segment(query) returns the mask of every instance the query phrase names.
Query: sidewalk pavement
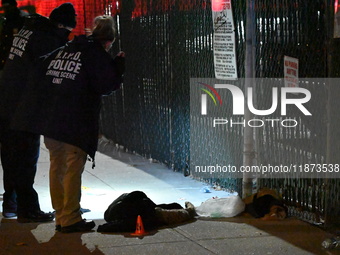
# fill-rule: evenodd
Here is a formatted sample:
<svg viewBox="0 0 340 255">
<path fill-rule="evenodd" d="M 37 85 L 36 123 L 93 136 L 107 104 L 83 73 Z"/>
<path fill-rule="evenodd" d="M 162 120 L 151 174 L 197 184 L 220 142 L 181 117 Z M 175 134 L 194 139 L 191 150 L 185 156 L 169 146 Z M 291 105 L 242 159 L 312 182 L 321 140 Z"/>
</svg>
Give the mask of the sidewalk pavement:
<svg viewBox="0 0 340 255">
<path fill-rule="evenodd" d="M 193 222 L 169 228 L 163 228 L 144 237 L 132 237 L 125 233 L 104 234 L 96 232 L 97 227 L 93 232 L 64 234 L 54 231 L 54 222 L 48 223 L 19 223 L 14 219 L 7 219 L 0 217 L 0 255 L 29 254 L 39 255 L 116 254 L 138 255 L 143 254 L 198 254 L 234 254 L 253 254 L 257 255 L 274 254 L 340 254 L 340 250 L 323 250 L 321 244 L 324 239 L 333 236 L 317 227 L 293 218 L 289 218 L 282 221 L 264 221 L 243 215 L 232 218 L 214 219 L 200 218 Z M 169 169 L 165 166 L 139 156 L 123 152 L 113 145 L 103 140 L 100 144 L 101 153 L 97 153 L 95 169 L 91 169 L 92 163 L 88 161 L 83 176 L 81 207 L 92 211 L 82 215 L 87 219 L 93 219 L 97 226 L 104 223 L 103 215 L 109 204 L 121 194 L 137 190 L 143 191 L 155 204 L 176 202 L 184 206 L 185 201 L 191 201 L 196 207 L 211 197 L 228 197 L 230 193 L 211 189 L 211 193 L 205 193 L 201 190 L 207 185 Z M 38 170 L 36 178 L 35 187 L 38 192 L 42 211 L 53 211 L 49 197 L 48 174 L 49 164 L 48 151 L 42 144 Z M 3 194 L 3 184 L 1 179 L 0 194 Z M 0 178 L 2 178 L 2 170 L 0 166 Z"/>
</svg>

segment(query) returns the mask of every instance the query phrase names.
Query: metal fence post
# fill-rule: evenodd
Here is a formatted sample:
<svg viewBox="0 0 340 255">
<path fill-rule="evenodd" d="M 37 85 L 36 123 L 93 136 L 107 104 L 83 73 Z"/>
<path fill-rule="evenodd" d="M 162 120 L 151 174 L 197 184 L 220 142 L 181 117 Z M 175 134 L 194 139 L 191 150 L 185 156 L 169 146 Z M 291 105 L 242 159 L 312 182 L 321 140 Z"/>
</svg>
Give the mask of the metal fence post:
<svg viewBox="0 0 340 255">
<path fill-rule="evenodd" d="M 327 82 L 328 88 L 327 113 L 327 145 L 326 160 L 328 164 L 338 164 L 340 157 L 339 158 L 340 143 L 339 139 L 340 135 L 339 125 L 340 121 L 339 112 L 340 103 L 338 98 L 340 94 L 340 87 L 338 83 L 340 80 L 340 68 L 339 64 L 340 60 L 340 51 L 338 46 L 340 42 L 340 38 L 334 38 L 333 34 L 335 29 L 334 24 L 335 13 L 333 0 L 325 0 L 325 4 L 328 8 L 326 14 L 326 23 L 327 41 L 326 45 L 327 49 L 327 71 L 328 69 L 327 77 L 331 80 Z M 340 226 L 340 220 L 336 213 L 339 199 L 332 196 L 334 191 L 336 190 L 336 180 L 324 179 L 325 189 L 325 228 L 331 230 Z M 337 78 L 337 80 L 332 80 L 332 78 Z"/>
<path fill-rule="evenodd" d="M 247 106 L 248 97 L 247 92 L 249 87 L 252 87 L 254 79 L 254 67 L 253 54 L 256 54 L 253 52 L 254 34 L 254 28 L 255 30 L 254 21 L 254 0 L 247 0 L 247 4 L 246 6 L 247 10 L 246 21 L 246 41 L 245 64 L 245 90 L 246 94 L 244 119 L 245 123 L 244 131 L 243 156 L 243 166 L 249 166 L 253 165 L 254 155 L 254 141 L 253 128 L 247 125 L 248 120 L 252 118 L 252 114 L 249 110 Z M 252 180 L 251 173 L 244 172 L 243 176 L 242 197 L 246 197 L 252 194 Z"/>
</svg>

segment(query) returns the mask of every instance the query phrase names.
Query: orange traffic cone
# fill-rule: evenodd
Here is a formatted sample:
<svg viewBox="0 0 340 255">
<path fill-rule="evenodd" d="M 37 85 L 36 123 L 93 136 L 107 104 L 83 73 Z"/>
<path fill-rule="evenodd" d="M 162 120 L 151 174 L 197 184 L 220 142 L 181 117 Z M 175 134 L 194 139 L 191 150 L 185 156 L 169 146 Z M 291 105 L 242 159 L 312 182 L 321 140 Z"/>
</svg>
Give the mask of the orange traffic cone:
<svg viewBox="0 0 340 255">
<path fill-rule="evenodd" d="M 136 228 L 135 232 L 130 235 L 135 236 L 142 236 L 147 234 L 144 229 L 144 228 L 141 216 L 139 215 L 138 215 L 136 224 Z"/>
</svg>

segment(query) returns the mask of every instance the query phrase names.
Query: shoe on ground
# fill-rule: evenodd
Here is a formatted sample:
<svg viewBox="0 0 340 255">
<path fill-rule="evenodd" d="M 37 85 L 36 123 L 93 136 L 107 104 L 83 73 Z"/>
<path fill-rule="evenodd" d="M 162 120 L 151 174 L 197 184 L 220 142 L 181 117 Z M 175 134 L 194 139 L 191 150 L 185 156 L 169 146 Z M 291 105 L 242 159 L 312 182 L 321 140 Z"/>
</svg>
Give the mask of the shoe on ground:
<svg viewBox="0 0 340 255">
<path fill-rule="evenodd" d="M 17 217 L 17 213 L 15 212 L 2 212 L 3 217 L 6 218 L 10 218 Z"/>
<path fill-rule="evenodd" d="M 28 212 L 24 214 L 18 214 L 17 219 L 18 222 L 21 223 L 40 222 L 48 222 L 53 220 L 54 218 L 54 214 L 50 212 L 48 213 L 46 213 L 42 211 L 38 211 L 34 212 Z"/>
<path fill-rule="evenodd" d="M 88 220 L 84 219 L 76 223 L 69 226 L 63 227 L 61 227 L 61 232 L 64 233 L 81 232 L 87 232 L 92 230 L 95 226 L 95 222 L 91 220 Z"/>
</svg>

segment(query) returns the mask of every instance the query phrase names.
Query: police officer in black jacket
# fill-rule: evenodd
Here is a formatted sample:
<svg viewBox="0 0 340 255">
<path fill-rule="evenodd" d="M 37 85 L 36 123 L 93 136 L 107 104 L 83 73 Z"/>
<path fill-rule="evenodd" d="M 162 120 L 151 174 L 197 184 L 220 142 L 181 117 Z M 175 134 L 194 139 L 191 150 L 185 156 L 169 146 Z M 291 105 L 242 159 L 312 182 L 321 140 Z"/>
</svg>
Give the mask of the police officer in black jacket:
<svg viewBox="0 0 340 255">
<path fill-rule="evenodd" d="M 109 16 L 100 16 L 95 19 L 95 26 L 92 35 L 88 36 L 83 35 L 77 36 L 63 47 L 46 56 L 42 63 L 38 63 L 34 80 L 38 81 L 30 83 L 29 89 L 17 111 L 13 123 L 14 128 L 44 135 L 45 139 L 45 144 L 50 153 L 50 190 L 53 208 L 55 209 L 56 223 L 56 230 L 63 232 L 79 232 L 91 230 L 96 224 L 92 221 L 87 221 L 82 218 L 80 210 L 81 184 L 81 178 L 85 165 L 88 156 L 94 159 L 97 148 L 99 129 L 99 116 L 102 96 L 120 88 L 124 67 L 124 53 L 120 51 L 114 59 L 108 52 L 115 38 L 115 24 L 113 18 Z"/>
<path fill-rule="evenodd" d="M 20 10 L 17 6 L 17 2 L 14 0 L 2 0 L 2 7 L 4 11 L 4 15 L 1 19 L 0 32 L 0 78 L 1 78 L 4 65 L 8 57 L 9 52 L 12 45 L 14 34 L 17 34 L 19 30 L 23 27 L 24 23 L 24 17 L 29 14 Z M 3 184 L 5 185 L 4 189 L 6 190 L 5 197 L 5 202 L 3 210 L 3 215 L 8 218 L 16 216 L 16 195 L 14 186 L 15 186 L 13 182 L 8 180 Z M 6 179 L 7 175 L 5 174 L 4 178 Z"/>
<path fill-rule="evenodd" d="M 11 49 L 3 71 L 3 75 L 0 84 L 0 128 L 1 158 L 2 166 L 4 173 L 4 184 L 5 190 L 3 202 L 3 215 L 9 217 L 17 214 L 17 218 L 18 222 L 40 222 L 53 220 L 55 214 L 41 211 L 38 199 L 38 195 L 33 186 L 35 176 L 37 168 L 37 161 L 39 156 L 40 140 L 39 134 L 35 134 L 28 132 L 17 131 L 10 128 L 10 124 L 17 107 L 21 100 L 22 95 L 25 91 L 30 80 L 31 69 L 34 65 L 34 62 L 39 56 L 44 55 L 65 44 L 71 31 L 76 25 L 76 14 L 72 3 L 64 3 L 51 12 L 49 19 L 38 14 L 32 15 L 26 18 L 24 27 L 15 35 Z M 6 189 L 8 183 L 12 183 L 17 194 L 16 203 L 13 204 L 13 197 L 10 190 Z"/>
</svg>

